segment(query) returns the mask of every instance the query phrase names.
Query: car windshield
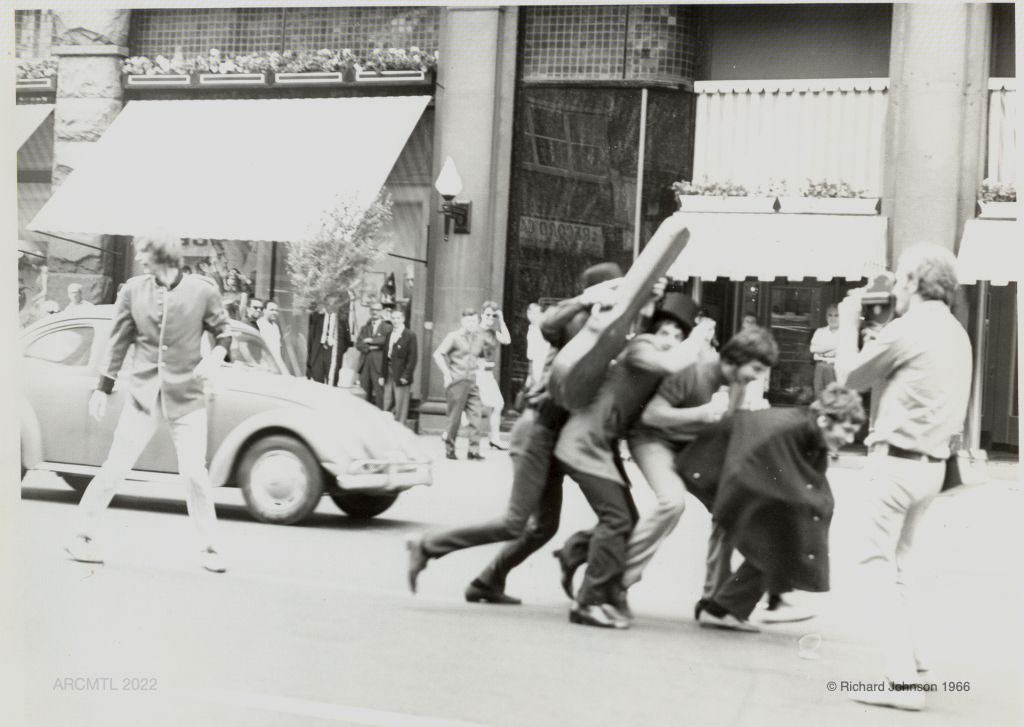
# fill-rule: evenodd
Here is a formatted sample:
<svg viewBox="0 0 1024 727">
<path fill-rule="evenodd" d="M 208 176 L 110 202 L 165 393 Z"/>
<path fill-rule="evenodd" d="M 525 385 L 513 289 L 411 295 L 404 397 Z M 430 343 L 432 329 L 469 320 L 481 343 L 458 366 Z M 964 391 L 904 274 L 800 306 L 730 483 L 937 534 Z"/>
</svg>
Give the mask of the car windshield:
<svg viewBox="0 0 1024 727">
<path fill-rule="evenodd" d="M 258 336 L 241 331 L 235 327 L 232 331 L 232 344 L 229 364 L 236 367 L 254 369 L 278 375 L 282 374 L 282 370 L 264 341 Z M 212 347 L 212 334 L 206 333 L 203 337 L 201 343 L 201 354 L 205 357 Z"/>
</svg>

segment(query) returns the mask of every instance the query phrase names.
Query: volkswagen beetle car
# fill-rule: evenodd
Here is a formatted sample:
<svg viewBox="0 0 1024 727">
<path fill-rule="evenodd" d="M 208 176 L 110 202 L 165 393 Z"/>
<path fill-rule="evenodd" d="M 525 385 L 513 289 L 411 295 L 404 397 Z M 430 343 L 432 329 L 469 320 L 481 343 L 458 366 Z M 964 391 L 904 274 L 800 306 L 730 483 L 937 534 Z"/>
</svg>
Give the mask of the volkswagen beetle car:
<svg viewBox="0 0 1024 727">
<path fill-rule="evenodd" d="M 207 408 L 209 420 L 208 463 L 214 486 L 240 486 L 249 512 L 260 521 L 282 524 L 299 523 L 312 512 L 323 495 L 328 496 L 351 517 L 368 518 L 384 512 L 406 488 L 432 484 L 432 466 L 415 435 L 386 413 L 340 389 L 290 376 L 280 356 L 269 348 L 253 327 L 232 321 L 233 346 L 230 359 L 207 386 Z M 106 457 L 121 410 L 128 399 L 126 374 L 132 369 L 130 350 L 102 423 L 89 418 L 86 404 L 97 382 L 112 323 L 113 306 L 105 305 L 45 318 L 26 329 L 21 336 L 23 366 L 20 399 L 22 473 L 36 468 L 59 473 L 72 488 L 83 490 Z M 129 479 L 158 480 L 176 476 L 176 456 L 168 428 L 163 424 L 136 464 Z"/>
</svg>

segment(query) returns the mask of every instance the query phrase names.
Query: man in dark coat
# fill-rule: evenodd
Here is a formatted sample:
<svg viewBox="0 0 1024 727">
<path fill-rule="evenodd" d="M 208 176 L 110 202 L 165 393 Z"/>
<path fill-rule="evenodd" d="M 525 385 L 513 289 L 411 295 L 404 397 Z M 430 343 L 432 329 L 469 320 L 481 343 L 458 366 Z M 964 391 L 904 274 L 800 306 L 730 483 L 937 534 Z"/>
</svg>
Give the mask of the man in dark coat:
<svg viewBox="0 0 1024 727">
<path fill-rule="evenodd" d="M 384 401 L 384 410 L 394 410 L 395 420 L 404 425 L 408 414 L 411 387 L 418 354 L 417 338 L 406 326 L 406 314 L 404 308 L 397 307 L 391 311 L 392 329 L 388 339 L 387 350 L 387 374 L 385 378 Z"/>
<path fill-rule="evenodd" d="M 386 371 L 387 353 L 386 347 L 392 330 L 391 324 L 383 318 L 383 306 L 379 303 L 374 303 L 370 309 L 370 318 L 360 331 L 357 337 L 356 348 L 363 354 L 359 369 L 361 386 L 366 393 L 367 400 L 379 408 L 383 407 L 383 394 Z"/>
<path fill-rule="evenodd" d="M 834 503 L 826 475 L 830 453 L 851 442 L 866 418 L 858 393 L 832 383 L 808 409 L 773 409 L 738 413 L 724 421 L 716 431 L 702 436 L 680 454 L 676 465 L 689 490 L 710 510 L 716 523 L 726 530 L 732 544 L 746 560 L 729 580 L 719 584 L 712 595 L 698 603 L 697 614 L 700 625 L 754 631 L 747 619 L 765 592 L 783 593 L 789 590 L 828 591 L 829 585 L 828 530 Z"/>
</svg>

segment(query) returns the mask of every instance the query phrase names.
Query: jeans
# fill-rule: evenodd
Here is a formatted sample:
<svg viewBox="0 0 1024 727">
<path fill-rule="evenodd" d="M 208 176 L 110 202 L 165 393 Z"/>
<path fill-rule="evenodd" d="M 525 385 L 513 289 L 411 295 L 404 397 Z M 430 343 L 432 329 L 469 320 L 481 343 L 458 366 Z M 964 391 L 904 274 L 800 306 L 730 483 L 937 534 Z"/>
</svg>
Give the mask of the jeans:
<svg viewBox="0 0 1024 727">
<path fill-rule="evenodd" d="M 621 483 L 569 469 L 568 473 L 579 486 L 598 517 L 598 523 L 591 536 L 587 556 L 587 569 L 576 599 L 580 605 L 594 605 L 613 602 L 614 591 L 620 587 L 626 564 L 626 554 L 629 537 L 638 519 L 637 511 L 628 488 Z"/>
<path fill-rule="evenodd" d="M 470 452 L 478 452 L 481 435 L 480 423 L 483 413 L 483 409 L 479 395 L 478 387 L 474 379 L 470 378 L 452 383 L 446 390 L 447 411 L 449 418 L 447 433 L 447 442 L 449 447 L 453 448 L 459 432 L 463 411 L 467 416 L 467 435 Z"/>
<path fill-rule="evenodd" d="M 865 589 L 864 612 L 866 639 L 883 659 L 884 677 L 894 681 L 912 681 L 916 675 L 916 662 L 922 655 L 921 637 L 915 627 L 922 620 L 914 615 L 917 610 L 912 591 L 914 537 L 922 517 L 931 501 L 940 492 L 945 472 L 944 463 L 926 463 L 892 457 L 880 453 L 869 455 L 866 470 L 868 480 L 865 495 L 866 508 L 865 537 L 859 559 L 861 584 Z"/>
<path fill-rule="evenodd" d="M 151 414 L 144 412 L 130 399 L 122 410 L 106 460 L 87 488 L 79 504 L 80 534 L 91 537 L 96 529 L 100 515 L 109 504 L 127 475 L 153 436 L 163 415 L 159 399 Z M 180 475 L 186 485 L 186 499 L 189 516 L 196 528 L 203 547 L 215 548 L 214 535 L 216 516 L 211 490 L 212 486 L 206 464 L 207 440 L 207 414 L 205 409 L 200 409 L 168 422 L 176 451 Z"/>
<path fill-rule="evenodd" d="M 508 572 L 549 541 L 557 531 L 561 511 L 563 470 L 552 455 L 558 432 L 550 429 L 536 421 L 533 410 L 529 408 L 516 422 L 511 435 L 513 478 L 512 489 L 506 512 L 502 517 L 476 525 L 429 534 L 424 537 L 422 544 L 426 554 L 436 558 L 457 550 L 480 545 L 511 540 L 477 579 L 497 590 L 503 590 Z"/>
<path fill-rule="evenodd" d="M 384 394 L 384 411 L 394 411 L 395 420 L 399 423 L 404 425 L 408 417 L 411 387 L 408 385 L 399 385 L 389 379 L 385 381 Z"/>
</svg>

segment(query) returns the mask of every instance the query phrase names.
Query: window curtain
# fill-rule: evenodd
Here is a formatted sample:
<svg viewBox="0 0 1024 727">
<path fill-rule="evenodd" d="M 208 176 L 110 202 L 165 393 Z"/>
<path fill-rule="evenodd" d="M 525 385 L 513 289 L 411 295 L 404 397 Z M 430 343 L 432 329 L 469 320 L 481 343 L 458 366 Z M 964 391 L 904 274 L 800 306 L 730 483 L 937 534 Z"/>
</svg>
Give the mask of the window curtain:
<svg viewBox="0 0 1024 727">
<path fill-rule="evenodd" d="M 793 194 L 808 180 L 844 181 L 871 196 L 880 196 L 882 188 L 882 164 L 888 79 L 831 79 L 786 81 L 702 82 L 695 84 L 697 101 L 694 179 L 729 180 L 751 188 L 784 181 Z"/>
<path fill-rule="evenodd" d="M 988 137 L 988 147 L 986 177 L 1001 182 L 1016 182 L 1016 126 L 1017 122 L 1016 107 L 1015 79 L 990 79 L 989 94 Z"/>
</svg>

